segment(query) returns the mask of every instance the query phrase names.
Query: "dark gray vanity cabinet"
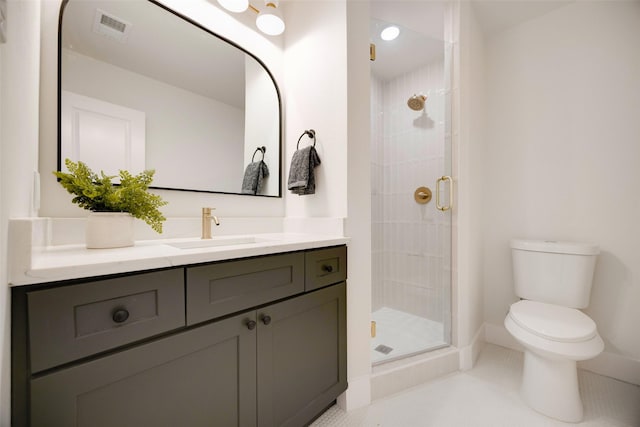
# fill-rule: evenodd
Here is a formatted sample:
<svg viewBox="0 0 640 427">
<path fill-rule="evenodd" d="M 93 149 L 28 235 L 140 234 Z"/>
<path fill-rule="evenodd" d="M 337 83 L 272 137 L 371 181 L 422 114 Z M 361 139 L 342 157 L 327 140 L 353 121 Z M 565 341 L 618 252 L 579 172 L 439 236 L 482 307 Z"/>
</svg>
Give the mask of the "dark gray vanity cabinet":
<svg viewBox="0 0 640 427">
<path fill-rule="evenodd" d="M 190 426 L 304 426 L 332 403 L 346 388 L 346 247 L 328 248 L 123 275 L 119 277 L 14 288 L 12 294 L 12 426 Z M 312 274 L 305 270 L 318 263 L 331 263 L 330 273 L 320 267 Z M 326 283 L 317 280 L 328 274 L 335 275 Z"/>
</svg>

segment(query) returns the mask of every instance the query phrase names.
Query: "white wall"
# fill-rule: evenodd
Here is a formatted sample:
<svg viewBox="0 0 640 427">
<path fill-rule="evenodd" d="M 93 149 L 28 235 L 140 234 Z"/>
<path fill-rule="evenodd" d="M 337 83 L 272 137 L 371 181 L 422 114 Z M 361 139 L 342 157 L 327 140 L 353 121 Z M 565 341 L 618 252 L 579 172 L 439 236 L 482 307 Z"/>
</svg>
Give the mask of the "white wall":
<svg viewBox="0 0 640 427">
<path fill-rule="evenodd" d="M 42 191 L 42 205 L 40 216 L 67 217 L 82 217 L 88 214 L 70 202 L 70 196 L 57 182 L 51 171 L 56 170 L 57 146 L 57 30 L 60 0 L 42 1 L 42 39 L 40 105 L 40 150 L 39 169 L 41 173 Z M 249 51 L 256 53 L 272 72 L 279 86 L 284 86 L 282 40 L 278 38 L 266 38 L 231 15 L 222 11 L 212 2 L 205 0 L 163 0 L 162 3 L 197 22 L 216 33 L 235 42 Z M 161 209 L 167 217 L 187 216 L 198 217 L 201 207 L 208 206 L 216 207 L 216 213 L 224 222 L 224 217 L 284 217 L 284 198 L 272 198 L 158 190 L 156 192 L 170 203 Z"/>
<path fill-rule="evenodd" d="M 285 16 L 287 27 L 285 34 L 285 68 L 284 79 L 286 83 L 284 94 L 286 109 L 285 189 L 286 215 L 290 217 L 332 217 L 343 218 L 347 216 L 347 188 L 345 184 L 347 176 L 347 81 L 345 72 L 347 68 L 346 35 L 346 0 L 328 1 L 291 2 L 286 5 Z M 316 148 L 322 163 L 316 170 L 317 193 L 313 195 L 300 196 L 291 194 L 286 188 L 290 162 L 300 136 L 306 129 L 314 129 L 316 133 Z M 307 146 L 311 140 L 305 136 L 300 143 L 300 148 Z"/>
<path fill-rule="evenodd" d="M 516 300 L 512 287 L 509 242 L 512 237 L 590 241 L 600 245 L 601 251 L 597 264 L 590 307 L 586 311 L 595 321 L 606 345 L 603 358 L 640 362 L 640 341 L 637 329 L 640 324 L 640 269 L 638 243 L 640 236 L 640 78 L 640 2 L 576 2 L 491 37 L 486 43 L 486 107 L 487 115 L 486 188 L 484 192 L 484 245 L 485 320 L 491 324 L 501 326 L 509 305 Z"/>
<path fill-rule="evenodd" d="M 7 285 L 7 241 L 7 226 L 9 217 L 31 216 L 36 212 L 33 203 L 33 174 L 37 169 L 38 143 L 38 93 L 40 18 L 40 10 L 37 2 L 11 0 L 7 6 L 7 43 L 0 46 L 0 163 L 0 256 L 0 343 L 0 425 L 9 427 L 10 423 L 10 293 Z"/>
<path fill-rule="evenodd" d="M 483 137 L 485 116 L 484 75 L 484 43 L 482 34 L 472 7 L 469 2 L 461 2 L 457 11 L 458 24 L 454 35 L 454 91 L 453 123 L 455 192 L 454 217 L 454 301 L 455 343 L 461 350 L 461 368 L 470 369 L 479 350 L 474 339 L 478 337 L 484 321 L 483 301 L 484 289 L 482 271 L 483 254 L 482 247 L 482 208 L 486 192 L 484 176 L 484 159 L 485 141 Z"/>
<path fill-rule="evenodd" d="M 370 374 L 371 370 L 370 347 L 371 281 L 371 197 L 369 189 L 371 185 L 370 157 L 369 153 L 370 141 L 369 123 L 370 119 L 369 36 L 369 4 L 365 2 L 351 2 L 347 1 L 347 59 L 348 145 L 346 170 L 347 178 L 347 208 L 348 216 L 345 223 L 345 235 L 350 237 L 348 267 L 349 280 L 347 297 L 348 309 L 348 372 L 349 390 L 337 401 L 344 409 L 351 410 L 369 403 L 371 398 Z"/>
</svg>

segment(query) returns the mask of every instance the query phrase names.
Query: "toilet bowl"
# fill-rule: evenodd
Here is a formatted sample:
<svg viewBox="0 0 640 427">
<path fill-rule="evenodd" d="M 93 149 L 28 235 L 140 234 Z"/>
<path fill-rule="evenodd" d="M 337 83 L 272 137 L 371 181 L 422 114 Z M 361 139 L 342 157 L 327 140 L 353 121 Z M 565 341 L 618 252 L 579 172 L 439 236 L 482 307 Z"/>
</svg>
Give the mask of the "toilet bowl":
<svg viewBox="0 0 640 427">
<path fill-rule="evenodd" d="M 515 239 L 510 242 L 513 268 L 515 294 L 522 299 L 511 305 L 504 322 L 506 328 L 525 349 L 521 394 L 527 404 L 542 414 L 567 422 L 578 422 L 583 418 L 583 408 L 579 393 L 576 362 L 593 358 L 603 351 L 604 344 L 597 331 L 595 322 L 580 310 L 589 304 L 595 265 L 599 249 L 595 244 L 560 241 Z"/>
<path fill-rule="evenodd" d="M 579 422 L 583 416 L 583 408 L 579 392 L 576 361 L 591 359 L 601 353 L 605 347 L 603 341 L 597 332 L 595 322 L 582 312 L 576 309 L 535 301 L 523 300 L 512 304 L 504 322 L 506 328 L 511 334 L 525 349 L 525 353 L 521 391 L 522 397 L 530 407 L 547 416 L 566 422 Z"/>
</svg>

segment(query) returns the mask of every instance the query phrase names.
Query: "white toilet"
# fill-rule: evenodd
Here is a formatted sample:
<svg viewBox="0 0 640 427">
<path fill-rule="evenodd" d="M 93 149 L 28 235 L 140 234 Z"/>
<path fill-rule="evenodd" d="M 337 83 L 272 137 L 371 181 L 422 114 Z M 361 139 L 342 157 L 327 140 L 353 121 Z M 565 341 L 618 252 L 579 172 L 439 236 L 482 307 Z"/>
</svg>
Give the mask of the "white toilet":
<svg viewBox="0 0 640 427">
<path fill-rule="evenodd" d="M 583 408 L 579 393 L 576 362 L 593 358 L 602 352 L 604 344 L 596 329 L 595 321 L 579 310 L 589 304 L 595 262 L 599 250 L 597 245 L 567 242 L 520 240 L 511 240 L 515 293 L 522 300 L 512 304 L 504 322 L 507 330 L 525 349 L 521 394 L 527 404 L 544 415 L 567 422 L 579 422 L 583 415 Z"/>
</svg>

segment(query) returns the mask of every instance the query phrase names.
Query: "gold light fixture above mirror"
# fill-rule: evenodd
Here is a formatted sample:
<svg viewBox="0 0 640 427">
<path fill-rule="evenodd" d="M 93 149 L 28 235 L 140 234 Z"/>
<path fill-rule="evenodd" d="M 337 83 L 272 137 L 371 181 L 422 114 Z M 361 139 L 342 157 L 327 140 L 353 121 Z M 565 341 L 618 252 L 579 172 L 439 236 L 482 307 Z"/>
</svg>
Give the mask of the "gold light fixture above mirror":
<svg viewBox="0 0 640 427">
<path fill-rule="evenodd" d="M 259 30 L 266 35 L 274 36 L 282 34 L 285 29 L 285 24 L 282 15 L 278 9 L 278 0 L 264 0 L 264 8 L 261 10 L 250 4 L 248 0 L 218 0 L 219 5 L 230 12 L 241 13 L 249 9 L 258 14 L 256 18 L 256 25 Z"/>
</svg>

